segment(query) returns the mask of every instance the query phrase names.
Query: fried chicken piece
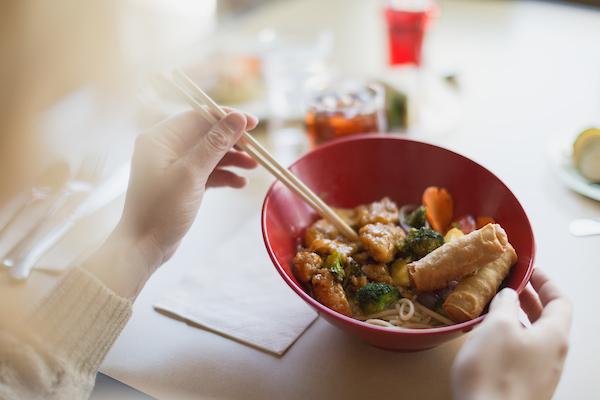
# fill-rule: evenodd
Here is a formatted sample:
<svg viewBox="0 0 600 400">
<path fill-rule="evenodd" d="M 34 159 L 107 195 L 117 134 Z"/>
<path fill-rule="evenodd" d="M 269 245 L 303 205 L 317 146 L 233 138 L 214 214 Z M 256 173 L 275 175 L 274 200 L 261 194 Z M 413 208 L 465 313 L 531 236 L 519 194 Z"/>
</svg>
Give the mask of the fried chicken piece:
<svg viewBox="0 0 600 400">
<path fill-rule="evenodd" d="M 317 253 L 321 255 L 331 254 L 335 252 L 347 256 L 355 252 L 358 248 L 358 243 L 354 243 L 350 241 L 342 235 L 339 232 L 335 226 L 325 219 L 320 219 L 307 228 L 305 236 L 305 243 L 309 250 Z"/>
<path fill-rule="evenodd" d="M 368 280 L 366 276 L 351 276 L 349 280 L 350 285 L 351 285 L 354 290 L 357 290 L 364 286 L 368 283 Z"/>
<path fill-rule="evenodd" d="M 352 227 L 354 227 L 358 226 L 358 217 L 355 209 L 334 208 L 334 210 L 346 223 Z"/>
<path fill-rule="evenodd" d="M 387 197 L 385 197 L 379 201 L 374 202 L 368 205 L 359 206 L 355 208 L 355 218 L 359 227 L 369 224 L 379 223 L 388 224 L 397 224 L 399 220 L 399 213 L 397 205 Z"/>
<path fill-rule="evenodd" d="M 312 277 L 312 285 L 314 297 L 321 303 L 331 309 L 347 316 L 351 316 L 352 314 L 351 308 L 341 283 L 336 282 L 331 272 L 325 269 L 320 269 L 317 274 Z"/>
<path fill-rule="evenodd" d="M 353 259 L 360 264 L 367 264 L 370 257 L 369 253 L 365 251 L 361 251 L 361 252 L 354 253 L 352 256 Z"/>
<path fill-rule="evenodd" d="M 360 240 L 367 251 L 375 260 L 382 263 L 386 263 L 392 261 L 397 251 L 398 244 L 404 236 L 404 233 L 400 227 L 395 225 L 389 224 L 376 223 L 363 226 L 359 231 Z"/>
<path fill-rule="evenodd" d="M 340 235 L 336 227 L 328 221 L 324 219 L 319 219 L 307 228 L 305 236 L 306 245 L 309 246 L 313 241 L 321 239 L 335 239 Z"/>
<path fill-rule="evenodd" d="M 294 258 L 295 272 L 296 277 L 303 282 L 306 283 L 310 282 L 312 278 L 322 266 L 323 262 L 322 258 L 317 254 L 313 252 L 307 251 L 299 251 Z"/>
<path fill-rule="evenodd" d="M 361 269 L 364 274 L 366 275 L 369 280 L 383 283 L 392 284 L 393 281 L 385 264 L 367 264 L 369 265 L 364 265 Z"/>
</svg>

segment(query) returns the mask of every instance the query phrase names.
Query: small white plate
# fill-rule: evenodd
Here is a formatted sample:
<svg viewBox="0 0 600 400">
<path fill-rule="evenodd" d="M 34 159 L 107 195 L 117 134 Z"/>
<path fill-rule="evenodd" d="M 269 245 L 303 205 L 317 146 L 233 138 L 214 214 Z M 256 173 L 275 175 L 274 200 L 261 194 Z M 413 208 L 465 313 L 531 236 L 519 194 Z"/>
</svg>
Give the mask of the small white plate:
<svg viewBox="0 0 600 400">
<path fill-rule="evenodd" d="M 562 181 L 571 189 L 580 194 L 600 202 L 600 184 L 595 184 L 590 182 L 581 175 L 575 167 L 572 161 L 572 144 L 574 139 L 568 138 L 564 139 L 555 140 L 550 143 L 548 147 L 548 155 L 555 172 Z"/>
</svg>

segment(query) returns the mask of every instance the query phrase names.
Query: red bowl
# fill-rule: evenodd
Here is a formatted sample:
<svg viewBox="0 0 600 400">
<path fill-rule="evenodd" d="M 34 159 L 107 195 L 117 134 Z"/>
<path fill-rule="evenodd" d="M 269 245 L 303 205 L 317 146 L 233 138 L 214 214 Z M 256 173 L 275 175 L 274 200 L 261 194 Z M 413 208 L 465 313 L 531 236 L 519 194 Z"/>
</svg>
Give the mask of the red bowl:
<svg viewBox="0 0 600 400">
<path fill-rule="evenodd" d="M 328 204 L 337 207 L 352 207 L 388 196 L 399 204 L 419 203 L 424 189 L 431 185 L 446 187 L 453 196 L 455 204 L 455 217 L 467 214 L 492 216 L 505 230 L 518 255 L 518 260 L 506 280 L 506 285 L 519 292 L 526 286 L 532 273 L 535 248 L 533 233 L 528 217 L 516 197 L 501 180 L 484 167 L 465 157 L 449 150 L 429 144 L 390 135 L 358 135 L 334 141 L 309 152 L 289 168 Z M 314 211 L 280 182 L 275 182 L 268 191 L 262 208 L 262 233 L 267 250 L 278 272 L 293 291 L 333 325 L 358 337 L 375 346 L 392 350 L 413 351 L 431 348 L 463 334 L 482 321 L 484 316 L 452 326 L 428 329 L 392 329 L 374 326 L 342 315 L 322 305 L 307 293 L 293 275 L 292 261 L 305 229 L 318 217 Z"/>
</svg>

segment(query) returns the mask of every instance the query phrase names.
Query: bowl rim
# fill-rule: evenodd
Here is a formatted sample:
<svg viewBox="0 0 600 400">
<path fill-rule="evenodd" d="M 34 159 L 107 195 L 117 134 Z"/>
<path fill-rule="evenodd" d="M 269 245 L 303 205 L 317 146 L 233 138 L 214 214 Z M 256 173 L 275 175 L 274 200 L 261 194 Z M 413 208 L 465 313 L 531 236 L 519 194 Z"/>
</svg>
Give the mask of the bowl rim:
<svg viewBox="0 0 600 400">
<path fill-rule="evenodd" d="M 274 188 L 279 183 L 276 179 L 270 186 L 265 196 L 261 210 L 261 229 L 264 243 L 268 254 L 276 270 L 289 287 L 320 314 L 324 313 L 348 325 L 353 325 L 371 331 L 392 335 L 396 334 L 400 337 L 408 335 L 421 336 L 425 335 L 450 333 L 460 331 L 467 331 L 484 320 L 487 313 L 481 315 L 475 319 L 447 326 L 419 329 L 413 329 L 397 327 L 382 327 L 364 322 L 337 312 L 323 305 L 313 298 L 299 285 L 294 282 L 287 274 L 275 255 L 269 239 L 266 224 L 266 210 Z M 414 142 L 446 151 L 464 159 L 478 167 L 484 169 L 501 183 L 515 199 L 518 207 L 525 217 L 531 240 L 531 255 L 524 278 L 515 290 L 519 295 L 529 282 L 534 269 L 534 264 L 536 249 L 536 244 L 532 226 L 528 216 L 520 202 L 510 188 L 498 176 L 482 165 L 466 156 L 441 146 L 424 141 L 399 136 L 395 134 L 383 133 L 371 134 L 361 134 L 338 138 L 322 145 L 305 153 L 289 166 L 289 170 L 313 154 L 325 151 L 329 148 L 346 142 L 359 141 L 396 140 L 404 142 Z"/>
</svg>

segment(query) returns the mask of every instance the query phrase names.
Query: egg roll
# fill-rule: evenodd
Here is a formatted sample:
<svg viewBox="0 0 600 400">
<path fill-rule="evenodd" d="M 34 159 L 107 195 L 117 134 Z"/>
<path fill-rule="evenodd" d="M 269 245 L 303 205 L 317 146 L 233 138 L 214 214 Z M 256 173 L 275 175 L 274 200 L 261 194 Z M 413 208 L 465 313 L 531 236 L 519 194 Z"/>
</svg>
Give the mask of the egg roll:
<svg viewBox="0 0 600 400">
<path fill-rule="evenodd" d="M 485 307 L 494 296 L 502 282 L 517 259 L 517 254 L 512 246 L 509 243 L 500 257 L 479 269 L 476 273 L 463 279 L 455 288 L 446 299 L 443 305 L 444 310 L 453 321 L 458 323 L 473 319 L 480 315 Z"/>
<path fill-rule="evenodd" d="M 505 231 L 498 224 L 489 224 L 466 235 L 444 244 L 419 260 L 413 262 L 408 265 L 409 277 L 412 284 L 419 291 L 430 291 L 444 288 L 448 286 L 449 282 L 459 280 L 498 258 L 503 252 L 508 242 Z"/>
</svg>

